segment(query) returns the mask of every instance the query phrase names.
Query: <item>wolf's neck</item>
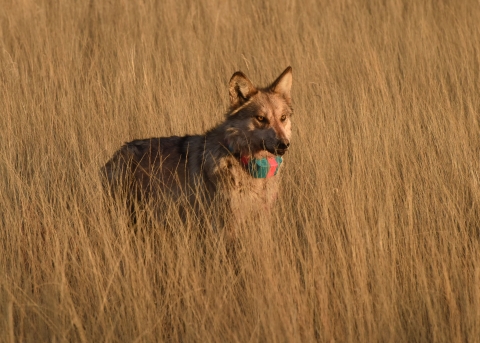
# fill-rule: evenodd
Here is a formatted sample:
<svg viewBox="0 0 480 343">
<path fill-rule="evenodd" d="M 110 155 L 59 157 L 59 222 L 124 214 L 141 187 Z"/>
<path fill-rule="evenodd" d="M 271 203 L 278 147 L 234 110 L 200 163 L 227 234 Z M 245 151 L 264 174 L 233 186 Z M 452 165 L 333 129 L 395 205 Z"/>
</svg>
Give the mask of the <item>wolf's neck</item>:
<svg viewBox="0 0 480 343">
<path fill-rule="evenodd" d="M 228 141 L 228 126 L 224 124 L 226 123 L 222 123 L 207 131 L 205 134 L 205 140 L 206 144 L 212 146 L 217 146 L 226 149 L 226 153 L 231 152 L 228 145 L 226 145 Z"/>
</svg>

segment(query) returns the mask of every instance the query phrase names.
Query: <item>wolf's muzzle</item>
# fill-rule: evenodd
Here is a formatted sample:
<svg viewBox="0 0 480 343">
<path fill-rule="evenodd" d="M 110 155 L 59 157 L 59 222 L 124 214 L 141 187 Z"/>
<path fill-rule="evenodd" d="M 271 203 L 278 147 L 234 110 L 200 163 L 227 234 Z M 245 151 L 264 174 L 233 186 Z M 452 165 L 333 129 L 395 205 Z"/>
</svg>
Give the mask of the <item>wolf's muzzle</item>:
<svg viewBox="0 0 480 343">
<path fill-rule="evenodd" d="M 290 145 L 291 144 L 287 141 L 285 142 L 279 142 L 275 148 L 275 154 L 280 156 L 285 154 L 288 149 Z"/>
</svg>

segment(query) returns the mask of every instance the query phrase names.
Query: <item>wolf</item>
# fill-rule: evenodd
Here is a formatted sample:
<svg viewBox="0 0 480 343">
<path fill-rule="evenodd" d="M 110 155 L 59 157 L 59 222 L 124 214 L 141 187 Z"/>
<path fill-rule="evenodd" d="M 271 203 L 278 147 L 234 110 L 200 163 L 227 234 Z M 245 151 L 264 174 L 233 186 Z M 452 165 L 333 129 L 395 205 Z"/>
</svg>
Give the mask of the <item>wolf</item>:
<svg viewBox="0 0 480 343">
<path fill-rule="evenodd" d="M 203 134 L 154 138 L 135 140 L 124 144 L 102 168 L 108 188 L 113 195 L 122 194 L 127 195 L 127 204 L 152 202 L 159 210 L 166 200 L 177 202 L 183 197 L 197 215 L 203 214 L 213 218 L 222 218 L 220 225 L 230 226 L 240 222 L 247 216 L 254 215 L 261 216 L 270 212 L 277 197 L 284 154 L 289 150 L 291 143 L 291 118 L 293 113 L 291 96 L 292 76 L 292 68 L 288 67 L 269 86 L 262 88 L 257 87 L 240 71 L 235 72 L 229 82 L 230 107 L 226 113 L 225 120 Z"/>
</svg>

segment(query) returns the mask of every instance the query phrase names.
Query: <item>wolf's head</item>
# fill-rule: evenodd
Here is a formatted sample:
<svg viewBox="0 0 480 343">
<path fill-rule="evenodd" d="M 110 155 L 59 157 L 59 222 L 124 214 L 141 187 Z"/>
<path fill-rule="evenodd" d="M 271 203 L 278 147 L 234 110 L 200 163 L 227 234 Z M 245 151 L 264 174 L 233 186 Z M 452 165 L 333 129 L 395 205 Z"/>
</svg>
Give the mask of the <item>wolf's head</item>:
<svg viewBox="0 0 480 343">
<path fill-rule="evenodd" d="M 229 89 L 231 106 L 227 116 L 226 125 L 227 123 L 226 138 L 231 149 L 243 155 L 248 155 L 256 157 L 269 157 L 273 155 L 284 155 L 290 146 L 291 130 L 291 116 L 293 112 L 291 102 L 292 68 L 288 67 L 271 85 L 265 88 L 258 88 L 241 72 L 234 73 L 230 81 Z"/>
</svg>

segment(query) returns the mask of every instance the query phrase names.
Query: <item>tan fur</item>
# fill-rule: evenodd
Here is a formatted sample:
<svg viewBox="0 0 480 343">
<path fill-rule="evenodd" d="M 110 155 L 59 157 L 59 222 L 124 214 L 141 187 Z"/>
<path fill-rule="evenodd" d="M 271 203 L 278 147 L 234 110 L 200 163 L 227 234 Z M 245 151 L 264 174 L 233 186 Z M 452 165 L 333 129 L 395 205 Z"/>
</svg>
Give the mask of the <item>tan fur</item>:
<svg viewBox="0 0 480 343">
<path fill-rule="evenodd" d="M 157 201 L 157 206 L 161 206 L 161 200 L 166 196 L 175 201 L 185 196 L 195 211 L 204 210 L 216 216 L 215 207 L 226 206 L 227 214 L 234 223 L 249 213 L 269 212 L 278 192 L 280 170 L 275 177 L 263 179 L 253 178 L 239 161 L 239 155 L 247 155 L 259 158 L 285 153 L 290 143 L 291 133 L 291 124 L 290 119 L 292 114 L 290 90 L 292 82 L 291 67 L 288 67 L 270 86 L 262 89 L 256 88 L 243 73 L 237 72 L 231 77 L 229 90 L 231 105 L 224 121 L 203 135 L 163 137 L 132 141 L 123 145 L 105 165 L 103 171 L 113 192 L 122 192 L 133 196 L 139 201 Z"/>
</svg>

